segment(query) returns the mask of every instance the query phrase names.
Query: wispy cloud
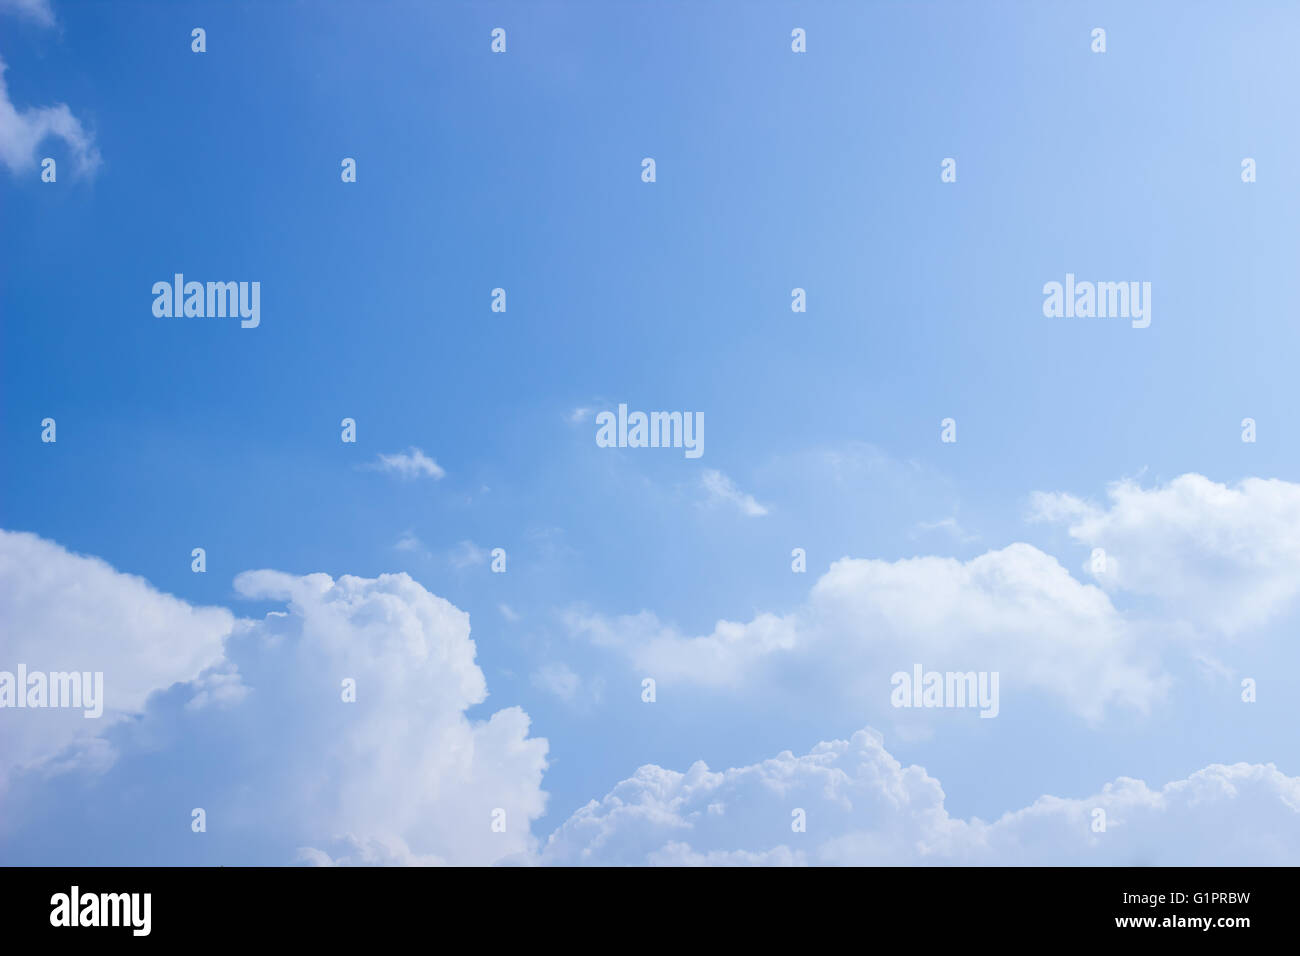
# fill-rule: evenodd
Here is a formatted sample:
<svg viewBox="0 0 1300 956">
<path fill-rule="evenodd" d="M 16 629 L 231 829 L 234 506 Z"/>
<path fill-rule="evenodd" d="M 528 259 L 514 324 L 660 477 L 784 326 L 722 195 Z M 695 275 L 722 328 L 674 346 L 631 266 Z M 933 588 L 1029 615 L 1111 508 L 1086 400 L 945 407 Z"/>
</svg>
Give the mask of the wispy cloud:
<svg viewBox="0 0 1300 956">
<path fill-rule="evenodd" d="M 948 533 L 956 540 L 963 543 L 968 543 L 978 540 L 979 536 L 967 532 L 954 517 L 948 517 L 940 520 L 919 522 L 916 526 L 913 537 L 918 533 L 924 533 L 936 531 L 942 531 Z"/>
<path fill-rule="evenodd" d="M 65 104 L 19 111 L 11 101 L 4 77 L 7 66 L 0 58 L 0 160 L 15 174 L 33 168 L 37 161 L 37 148 L 46 138 L 52 136 L 62 139 L 72 151 L 73 169 L 79 175 L 91 175 L 99 165 L 101 158 L 92 136 L 85 131 L 81 123 Z"/>
<path fill-rule="evenodd" d="M 532 674 L 530 679 L 533 686 L 552 694 L 566 701 L 573 701 L 581 683 L 579 676 L 566 664 L 560 662 L 544 665 Z"/>
<path fill-rule="evenodd" d="M 49 0 L 0 0 L 0 13 L 11 13 L 44 27 L 53 27 L 56 22 L 52 6 Z"/>
<path fill-rule="evenodd" d="M 462 540 L 449 556 L 450 561 L 456 568 L 465 568 L 484 563 L 488 555 L 487 551 L 468 540 Z"/>
<path fill-rule="evenodd" d="M 427 456 L 418 447 L 411 447 L 406 453 L 380 454 L 378 463 L 370 465 L 372 469 L 394 474 L 404 479 L 412 479 L 422 477 L 431 477 L 436 480 L 445 477 L 445 470 L 433 459 Z"/>
<path fill-rule="evenodd" d="M 413 555 L 426 560 L 431 557 L 429 550 L 421 539 L 411 530 L 407 530 L 401 535 L 393 546 L 393 550 L 409 555 Z"/>
<path fill-rule="evenodd" d="M 708 495 L 708 502 L 712 504 L 723 502 L 736 506 L 743 514 L 753 517 L 768 515 L 768 510 L 750 495 L 739 490 L 728 476 L 717 470 L 709 469 L 704 472 L 701 482 Z"/>
</svg>

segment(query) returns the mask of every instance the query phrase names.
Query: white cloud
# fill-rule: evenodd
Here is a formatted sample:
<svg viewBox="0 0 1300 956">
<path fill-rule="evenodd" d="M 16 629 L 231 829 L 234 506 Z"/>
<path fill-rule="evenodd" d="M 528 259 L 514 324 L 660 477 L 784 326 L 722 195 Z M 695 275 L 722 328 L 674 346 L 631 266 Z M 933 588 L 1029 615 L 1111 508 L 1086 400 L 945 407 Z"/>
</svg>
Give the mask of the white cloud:
<svg viewBox="0 0 1300 956">
<path fill-rule="evenodd" d="M 445 477 L 445 472 L 434 459 L 428 457 L 418 447 L 411 447 L 406 453 L 382 454 L 378 456 L 380 462 L 370 467 L 384 472 L 394 474 L 404 479 L 412 479 L 420 477 L 431 477 L 436 480 Z"/>
<path fill-rule="evenodd" d="M 0 669 L 13 673 L 21 663 L 31 672 L 103 672 L 104 714 L 99 719 L 86 719 L 80 709 L 6 709 L 2 713 L 4 746 L 0 746 L 0 791 L 17 770 L 56 766 L 64 770 L 89 760 L 102 764 L 112 757 L 99 738 L 113 723 L 145 711 L 148 695 L 177 683 L 195 680 L 209 668 L 223 667 L 223 641 L 232 631 L 235 617 L 225 609 L 193 606 L 153 588 L 141 578 L 118 572 L 101 559 L 75 554 L 33 534 L 0 530 Z M 208 694 L 196 707 L 214 697 L 227 699 L 238 692 L 238 675 L 225 668 L 221 676 L 208 675 L 199 690 Z"/>
<path fill-rule="evenodd" d="M 195 693 L 185 706 L 186 710 L 197 711 L 207 707 L 230 707 L 242 701 L 249 692 L 249 688 L 243 682 L 237 671 L 232 666 L 213 667 L 191 683 Z"/>
<path fill-rule="evenodd" d="M 1105 550 L 1105 572 L 1096 576 L 1104 586 L 1160 599 L 1172 615 L 1210 624 L 1223 633 L 1234 634 L 1263 625 L 1293 606 L 1300 590 L 1300 484 L 1251 477 L 1231 487 L 1196 474 L 1185 474 L 1160 487 L 1144 489 L 1129 479 L 1108 487 L 1109 507 L 1097 507 L 1070 495 L 1037 493 L 1032 500 L 1032 518 L 1069 524 L 1069 535 L 1086 546 Z"/>
<path fill-rule="evenodd" d="M 93 173 L 100 163 L 101 158 L 92 136 L 88 134 L 66 104 L 20 110 L 11 102 L 4 74 L 8 66 L 0 59 L 0 160 L 15 174 L 34 168 L 37 163 L 37 149 L 46 138 L 52 136 L 62 139 L 71 151 L 74 171 L 80 175 Z"/>
<path fill-rule="evenodd" d="M 499 603 L 498 608 L 503 617 L 510 623 L 515 623 L 521 620 L 521 615 L 506 603 Z"/>
<path fill-rule="evenodd" d="M 239 574 L 234 586 L 245 597 L 286 601 L 289 614 L 270 614 L 237 643 L 242 671 L 253 692 L 244 706 L 256 709 L 247 722 L 260 728 L 257 747 L 268 755 L 262 778 L 253 782 L 267 826 L 294 836 L 311 862 L 444 862 L 456 865 L 485 864 L 533 849 L 530 822 L 542 814 L 546 800 L 540 784 L 546 765 L 547 741 L 528 737 L 529 717 L 517 706 L 499 710 L 484 721 L 467 720 L 465 710 L 487 699 L 485 678 L 476 664 L 467 615 L 402 573 L 371 579 L 258 571 Z M 340 688 L 345 677 L 356 681 L 356 703 L 343 703 Z M 491 832 L 492 811 L 506 811 L 506 833 Z"/>
<path fill-rule="evenodd" d="M 592 416 L 593 409 L 589 407 L 576 407 L 568 414 L 567 419 L 570 424 L 576 425 L 588 420 Z"/>
<path fill-rule="evenodd" d="M 468 615 L 403 574 L 366 578 L 256 571 L 239 574 L 234 587 L 244 598 L 285 603 L 259 620 L 238 620 L 225 608 L 198 608 L 158 592 L 138 577 L 119 573 L 99 559 L 75 555 L 34 535 L 0 531 L 0 670 L 103 670 L 108 707 L 102 720 L 85 720 L 80 710 L 1 710 L 0 789 L 21 768 L 106 770 L 111 757 L 99 732 L 125 715 L 156 717 L 177 730 L 200 725 L 225 741 L 241 759 L 241 773 L 225 794 L 206 789 L 208 806 L 223 806 L 229 826 L 295 843 L 306 862 L 484 864 L 536 850 L 529 825 L 543 813 L 547 741 L 529 736 L 529 717 L 518 707 L 501 708 L 484 720 L 469 720 L 465 712 L 487 699 L 485 677 L 476 662 Z M 150 694 L 187 681 L 190 700 L 177 714 Z M 506 832 L 492 832 L 492 813 L 505 810 Z M 355 680 L 356 702 L 343 701 L 343 680 Z"/>
<path fill-rule="evenodd" d="M 575 813 L 549 837 L 540 858 L 543 863 L 565 865 L 780 865 L 813 864 L 872 865 L 1288 865 L 1300 854 L 1300 778 L 1288 777 L 1272 765 L 1213 765 L 1156 790 L 1132 778 L 1119 778 L 1090 797 L 1070 799 L 1047 796 L 992 823 L 950 817 L 940 783 L 919 766 L 902 766 L 885 748 L 879 733 L 866 729 L 845 740 L 821 743 L 801 757 L 787 751 L 757 764 L 713 773 L 700 761 L 683 774 L 648 765 Z M 1106 832 L 1093 832 L 1094 808 L 1106 811 Z M 806 833 L 792 831 L 796 808 L 806 814 Z"/>
<path fill-rule="evenodd" d="M 29 20 L 40 26 L 47 27 L 53 27 L 56 21 L 52 6 L 49 0 L 0 0 L 0 12 L 8 12 Z"/>
<path fill-rule="evenodd" d="M 746 623 L 719 621 L 709 635 L 686 637 L 648 612 L 617 618 L 571 612 L 567 626 L 597 645 L 621 648 L 643 673 L 666 679 L 760 693 L 787 679 L 792 670 L 857 707 L 868 706 L 889 711 L 890 675 L 918 663 L 933 671 L 999 671 L 1004 714 L 1009 696 L 1030 689 L 1046 692 L 1086 719 L 1099 720 L 1109 706 L 1118 704 L 1142 712 L 1164 694 L 1168 682 L 1102 589 L 1076 581 L 1054 558 L 1027 544 L 1020 543 L 961 562 L 950 558 L 926 557 L 894 561 L 841 558 L 817 581 L 804 605 L 789 615 L 760 614 Z"/>
<path fill-rule="evenodd" d="M 744 515 L 753 517 L 763 516 L 768 513 L 767 509 L 756 501 L 751 495 L 741 492 L 728 476 L 715 469 L 708 469 L 702 474 L 701 482 L 708 495 L 708 504 L 726 503 L 736 506 Z"/>
<path fill-rule="evenodd" d="M 397 837 L 360 837 L 350 834 L 338 840 L 338 855 L 333 857 L 321 850 L 309 847 L 298 848 L 298 861 L 304 865 L 322 867 L 355 866 L 450 866 L 449 860 L 434 854 L 421 855 L 413 852 L 403 840 Z"/>
</svg>

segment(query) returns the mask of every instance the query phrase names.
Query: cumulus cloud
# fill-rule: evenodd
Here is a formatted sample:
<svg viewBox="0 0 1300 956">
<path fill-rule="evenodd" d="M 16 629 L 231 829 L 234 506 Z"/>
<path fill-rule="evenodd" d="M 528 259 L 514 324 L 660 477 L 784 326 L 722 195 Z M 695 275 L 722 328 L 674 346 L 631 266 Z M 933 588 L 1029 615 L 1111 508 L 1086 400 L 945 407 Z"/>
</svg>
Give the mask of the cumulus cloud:
<svg viewBox="0 0 1300 956">
<path fill-rule="evenodd" d="M 101 158 L 92 136 L 88 133 L 66 104 L 20 110 L 12 103 L 4 76 L 8 66 L 0 58 L 0 160 L 15 174 L 35 168 L 37 161 L 37 150 L 41 143 L 51 136 L 62 139 L 71 152 L 74 171 L 79 175 L 92 174 L 100 164 Z"/>
<path fill-rule="evenodd" d="M 1030 516 L 1041 520 L 1068 524 L 1070 536 L 1090 548 L 1102 548 L 1106 557 L 1094 575 L 1105 588 L 1158 598 L 1173 615 L 1208 623 L 1224 634 L 1236 634 L 1263 625 L 1294 605 L 1300 586 L 1300 485 L 1276 479 L 1248 478 L 1231 487 L 1197 474 L 1185 474 L 1161 486 L 1145 489 L 1129 479 L 1108 487 L 1109 506 L 1098 506 L 1067 494 L 1034 494 Z"/>
<path fill-rule="evenodd" d="M 622 649 L 642 672 L 664 679 L 758 691 L 784 679 L 793 667 L 849 700 L 887 706 L 891 674 L 919 663 L 933 671 L 999 671 L 1003 697 L 1028 688 L 1048 693 L 1080 716 L 1097 721 L 1112 704 L 1143 711 L 1164 694 L 1169 683 L 1101 588 L 1076 581 L 1052 556 L 1021 542 L 965 561 L 930 556 L 896 561 L 841 558 L 817 581 L 804 605 L 789 615 L 760 614 L 746 622 L 719 621 L 707 636 L 686 636 L 649 613 L 614 618 L 575 612 L 567 615 L 569 629 L 598 645 Z"/>
<path fill-rule="evenodd" d="M 435 460 L 429 457 L 419 448 L 411 447 L 407 452 L 390 454 L 379 454 L 378 462 L 372 465 L 373 469 L 396 475 L 404 479 L 412 479 L 420 477 L 430 477 L 436 480 L 445 477 L 445 471 Z"/>
<path fill-rule="evenodd" d="M 178 683 L 202 679 L 196 690 L 207 695 L 196 707 L 216 698 L 227 700 L 239 693 L 239 677 L 223 663 L 223 642 L 235 626 L 234 616 L 226 609 L 194 606 L 156 590 L 141 578 L 118 572 L 101 559 L 79 555 L 33 534 L 0 530 L 0 670 L 14 673 L 21 663 L 30 672 L 103 672 L 104 711 L 99 719 L 85 719 L 82 709 L 6 709 L 0 713 L 4 743 L 0 748 L 0 791 L 15 772 L 57 765 L 64 770 L 92 760 L 101 764 L 111 755 L 102 739 L 105 730 L 124 719 L 144 712 L 149 695 Z"/>
<path fill-rule="evenodd" d="M 547 741 L 528 737 L 530 720 L 518 706 L 501 709 L 485 720 L 471 721 L 464 712 L 487 699 L 486 680 L 477 665 L 467 615 L 402 573 L 372 579 L 257 571 L 238 575 L 235 589 L 245 597 L 286 602 L 287 612 L 272 612 L 237 643 L 242 671 L 253 690 L 246 705 L 256 710 L 250 723 L 260 728 L 258 749 L 266 755 L 257 789 L 275 796 L 275 826 L 295 835 L 310 862 L 435 862 L 481 865 L 534 848 L 529 826 L 545 810 L 541 779 L 546 765 Z M 355 704 L 341 701 L 344 680 L 355 681 Z M 491 830 L 493 810 L 505 811 L 506 832 Z"/>
<path fill-rule="evenodd" d="M 739 490 L 731 479 L 723 473 L 714 469 L 708 469 L 702 474 L 701 483 L 707 494 L 707 502 L 711 504 L 725 503 L 734 506 L 747 516 L 754 517 L 763 516 L 768 513 L 767 509 L 756 501 L 753 496 Z"/>
<path fill-rule="evenodd" d="M 113 736 L 121 748 L 220 740 L 229 750 L 220 769 L 205 768 L 202 785 L 189 761 L 162 761 L 158 772 L 185 772 L 185 781 L 156 779 L 156 791 L 201 786 L 206 806 L 245 840 L 292 841 L 304 863 L 486 864 L 537 850 L 529 825 L 543 813 L 547 741 L 529 735 L 530 717 L 516 706 L 471 721 L 465 713 L 488 698 L 466 614 L 404 574 L 367 578 L 259 570 L 241 573 L 234 582 L 240 597 L 276 604 L 261 620 L 237 618 L 225 608 L 199 608 L 155 590 L 146 582 L 30 534 L 0 531 L 0 670 L 103 670 L 107 705 L 102 720 L 84 720 L 81 710 L 1 710 L 0 790 L 9 776 L 50 765 L 112 772 L 107 765 L 71 760 L 70 750 L 103 758 L 103 727 L 135 715 L 141 731 Z M 41 784 L 33 774 L 20 775 L 29 792 Z M 506 829 L 493 831 L 494 812 Z"/>
<path fill-rule="evenodd" d="M 920 766 L 904 766 L 886 750 L 880 734 L 865 728 L 850 739 L 820 743 L 802 757 L 787 751 L 753 765 L 713 773 L 700 761 L 683 773 L 648 765 L 575 813 L 549 837 L 540 857 L 542 863 L 564 865 L 1229 865 L 1289 865 L 1300 851 L 1300 778 L 1286 776 L 1272 765 L 1213 765 L 1155 790 L 1137 779 L 1120 778 L 1083 799 L 1045 797 L 994 822 L 952 817 L 945 808 L 943 787 Z M 1105 832 L 1094 830 L 1097 809 L 1105 812 Z M 803 811 L 804 832 L 794 832 L 798 811 Z"/>
</svg>

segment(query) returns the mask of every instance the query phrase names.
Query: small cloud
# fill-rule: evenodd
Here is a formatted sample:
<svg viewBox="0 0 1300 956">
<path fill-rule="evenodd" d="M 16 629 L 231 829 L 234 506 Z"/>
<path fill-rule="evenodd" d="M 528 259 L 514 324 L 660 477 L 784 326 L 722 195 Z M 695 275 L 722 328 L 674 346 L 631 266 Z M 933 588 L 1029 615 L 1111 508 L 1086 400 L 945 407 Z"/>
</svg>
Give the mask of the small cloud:
<svg viewBox="0 0 1300 956">
<path fill-rule="evenodd" d="M 735 505 L 745 515 L 753 517 L 768 515 L 767 508 L 758 503 L 751 495 L 741 492 L 727 476 L 718 470 L 711 469 L 704 472 L 701 481 L 709 496 L 708 500 L 710 504 L 725 502 Z"/>
<path fill-rule="evenodd" d="M 449 555 L 450 562 L 457 568 L 464 568 L 484 563 L 488 555 L 486 551 L 475 544 L 471 541 L 463 540 L 458 545 Z"/>
<path fill-rule="evenodd" d="M 56 22 L 52 6 L 48 0 L 0 0 L 0 12 L 10 12 L 22 18 L 27 19 L 40 26 L 47 27 L 52 27 Z"/>
<path fill-rule="evenodd" d="M 565 701 L 573 701 L 581 683 L 579 676 L 563 663 L 552 663 L 544 666 L 533 673 L 530 679 L 533 686 L 552 694 Z"/>
<path fill-rule="evenodd" d="M 62 139 L 71 150 L 74 170 L 78 175 L 92 175 L 102 159 L 92 137 L 65 104 L 19 111 L 10 100 L 4 76 L 7 66 L 0 58 L 0 160 L 12 173 L 16 174 L 35 167 L 37 160 L 37 149 L 43 141 L 52 136 Z"/>
<path fill-rule="evenodd" d="M 570 424 L 579 424 L 589 419 L 592 415 L 593 409 L 589 407 L 577 407 L 568 414 L 567 419 Z"/>
<path fill-rule="evenodd" d="M 419 554 L 426 558 L 429 557 L 429 553 L 423 542 L 411 530 L 407 530 L 399 538 L 393 546 L 394 550 L 405 553 L 412 554 Z"/>
<path fill-rule="evenodd" d="M 499 606 L 499 611 L 506 620 L 512 623 L 518 622 L 522 617 L 507 604 L 501 603 Z"/>
<path fill-rule="evenodd" d="M 434 459 L 428 457 L 418 448 L 413 446 L 405 453 L 387 454 L 379 454 L 379 463 L 368 466 L 373 469 L 396 475 L 404 479 L 412 479 L 425 476 L 440 479 L 445 476 L 445 472 Z"/>
</svg>

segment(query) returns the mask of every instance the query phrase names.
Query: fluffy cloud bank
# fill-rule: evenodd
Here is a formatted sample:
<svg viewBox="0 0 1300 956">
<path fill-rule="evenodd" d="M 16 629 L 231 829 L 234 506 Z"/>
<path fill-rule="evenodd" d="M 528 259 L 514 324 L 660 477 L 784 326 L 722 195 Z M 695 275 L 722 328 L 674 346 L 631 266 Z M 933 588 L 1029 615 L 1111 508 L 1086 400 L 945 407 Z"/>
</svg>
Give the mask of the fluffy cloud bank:
<svg viewBox="0 0 1300 956">
<path fill-rule="evenodd" d="M 1209 636 L 1230 636 L 1269 622 L 1295 605 L 1300 585 L 1300 483 L 1249 478 L 1232 488 L 1191 473 L 1149 490 L 1124 481 L 1110 487 L 1111 506 L 1103 509 L 1066 494 L 1035 494 L 1032 518 L 1067 523 L 1073 539 L 1105 551 L 1104 565 L 1091 582 L 1078 580 L 1054 557 L 1027 543 L 1015 543 L 965 561 L 929 556 L 892 561 L 842 558 L 816 582 L 805 602 L 789 614 L 760 613 L 748 621 L 719 621 L 707 635 L 685 635 L 648 611 L 617 617 L 575 612 L 567 616 L 568 629 L 595 644 L 620 649 L 640 672 L 656 679 L 736 692 L 763 693 L 791 685 L 791 673 L 843 699 L 885 712 L 892 674 L 920 663 L 928 670 L 999 672 L 1003 699 L 1028 691 L 1051 696 L 1076 715 L 1094 722 L 1117 710 L 1143 713 L 1164 698 L 1172 682 L 1167 669 L 1172 634 L 1210 627 Z M 1123 591 L 1154 600 L 1159 607 L 1122 610 L 1111 599 Z"/>
<path fill-rule="evenodd" d="M 568 626 L 597 644 L 621 648 L 647 676 L 729 689 L 779 682 L 791 668 L 812 669 L 824 688 L 880 708 L 889 706 L 890 675 L 918 664 L 942 671 L 998 671 L 1004 694 L 1019 688 L 1048 692 L 1084 718 L 1097 719 L 1113 703 L 1143 711 L 1165 692 L 1166 682 L 1103 590 L 1077 581 L 1054 558 L 1027 544 L 1016 544 L 966 561 L 929 557 L 893 561 L 842 558 L 816 583 L 805 605 L 789 616 L 762 614 L 745 623 L 721 621 L 708 636 L 685 637 L 649 613 L 612 619 L 594 615 L 570 614 Z"/>
<path fill-rule="evenodd" d="M 234 616 L 224 609 L 197 607 L 158 591 L 141 578 L 120 573 L 100 559 L 76 554 L 31 533 L 0 531 L 0 670 L 14 673 L 21 664 L 30 672 L 103 672 L 103 716 L 88 720 L 81 709 L 4 709 L 0 714 L 4 746 L 0 748 L 0 792 L 15 772 L 77 765 L 91 759 L 103 764 L 112 758 L 102 734 L 121 719 L 144 713 L 149 695 L 179 682 L 191 682 L 223 660 L 223 641 L 234 627 Z"/>
<path fill-rule="evenodd" d="M 516 706 L 497 711 L 484 721 L 469 721 L 464 712 L 487 698 L 486 681 L 476 662 L 468 615 L 402 573 L 372 579 L 314 574 L 301 577 L 270 571 L 239 574 L 235 588 L 245 597 L 286 602 L 287 612 L 274 611 L 238 639 L 233 653 L 251 688 L 249 723 L 261 729 L 258 787 L 274 793 L 283 813 L 274 824 L 303 841 L 302 858 L 308 862 L 484 864 L 534 849 L 529 825 L 545 810 L 541 779 L 546 766 L 547 741 L 528 737 L 529 717 Z M 343 681 L 354 681 L 356 703 L 343 703 Z M 494 811 L 503 811 L 504 831 L 492 829 Z"/>
<path fill-rule="evenodd" d="M 918 766 L 903 767 L 886 749 L 881 735 L 867 728 L 844 740 L 821 743 L 801 757 L 787 751 L 758 764 L 714 773 L 699 761 L 684 774 L 649 765 L 576 813 L 549 838 L 540 857 L 542 863 L 565 865 L 1290 865 L 1300 851 L 1300 779 L 1284 775 L 1272 765 L 1213 765 L 1156 790 L 1139 780 L 1120 778 L 1083 800 L 1045 797 L 992 823 L 949 816 L 940 783 Z M 1105 813 L 1105 832 L 1093 830 L 1098 808 Z M 797 811 L 803 811 L 805 832 L 794 832 Z"/>
<path fill-rule="evenodd" d="M 33 534 L 0 532 L 0 670 L 103 671 L 106 708 L 100 720 L 85 720 L 81 709 L 0 709 L 0 791 L 13 775 L 54 766 L 106 772 L 112 762 L 103 731 L 128 716 L 141 717 L 183 734 L 176 746 L 228 746 L 218 770 L 199 781 L 181 760 L 162 764 L 184 774 L 224 833 L 292 839 L 307 863 L 489 863 L 537 849 L 529 825 L 544 811 L 547 741 L 529 737 L 529 717 L 516 706 L 500 709 L 483 720 L 469 720 L 465 711 L 487 699 L 486 680 L 477 665 L 467 615 L 402 573 L 366 578 L 256 571 L 239 574 L 235 587 L 244 598 L 283 603 L 260 620 L 239 620 L 226 609 L 194 607 L 94 558 L 79 556 Z M 170 702 L 151 695 L 182 684 Z M 355 702 L 344 701 L 344 681 L 355 689 Z M 153 781 L 157 793 L 176 782 Z M 189 814 L 190 804 L 162 812 Z"/>
<path fill-rule="evenodd" d="M 1157 598 L 1173 613 L 1190 620 L 1206 622 L 1225 634 L 1236 634 L 1264 624 L 1293 605 L 1300 590 L 1300 484 L 1273 479 L 1248 478 L 1231 487 L 1195 474 L 1185 474 L 1160 487 L 1144 489 L 1132 481 L 1119 481 L 1108 488 L 1109 507 L 1099 507 L 1067 494 L 1035 494 L 1032 514 L 1040 520 L 1069 522 L 1069 535 L 1090 548 L 1102 548 L 1106 558 L 1095 573 L 1090 560 L 1086 566 L 1104 588 Z"/>
</svg>

